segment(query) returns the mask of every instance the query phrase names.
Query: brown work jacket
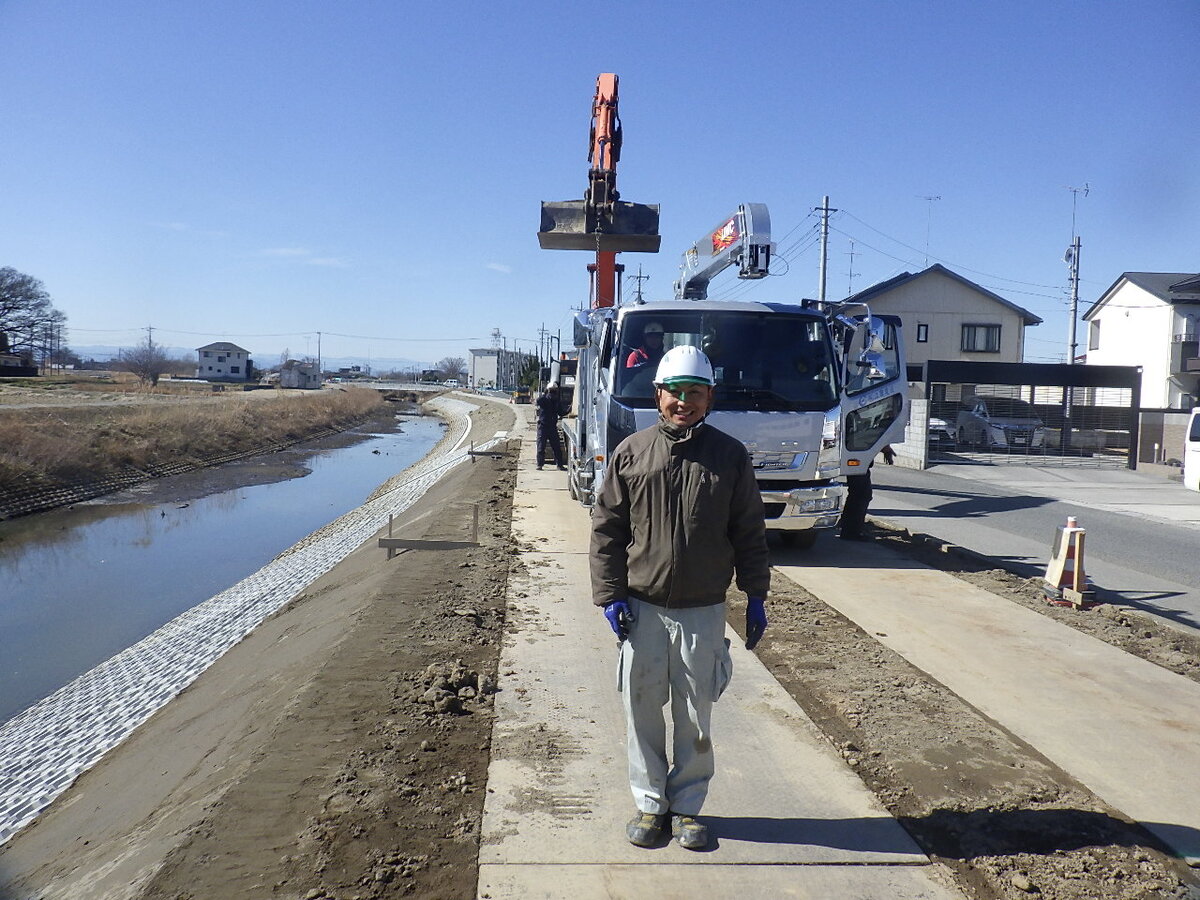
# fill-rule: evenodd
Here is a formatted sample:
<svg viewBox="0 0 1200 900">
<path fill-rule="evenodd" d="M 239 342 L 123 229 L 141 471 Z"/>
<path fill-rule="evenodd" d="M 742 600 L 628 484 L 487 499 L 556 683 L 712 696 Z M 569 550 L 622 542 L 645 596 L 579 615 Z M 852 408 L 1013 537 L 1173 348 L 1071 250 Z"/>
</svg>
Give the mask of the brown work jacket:
<svg viewBox="0 0 1200 900">
<path fill-rule="evenodd" d="M 698 607 L 721 603 L 736 571 L 738 588 L 751 596 L 766 597 L 770 579 L 763 506 L 747 450 L 739 441 L 703 422 L 680 434 L 674 427 L 662 421 L 625 439 L 610 456 L 608 470 L 592 513 L 590 565 L 594 604 L 601 606 L 632 595 L 664 607 Z"/>
</svg>

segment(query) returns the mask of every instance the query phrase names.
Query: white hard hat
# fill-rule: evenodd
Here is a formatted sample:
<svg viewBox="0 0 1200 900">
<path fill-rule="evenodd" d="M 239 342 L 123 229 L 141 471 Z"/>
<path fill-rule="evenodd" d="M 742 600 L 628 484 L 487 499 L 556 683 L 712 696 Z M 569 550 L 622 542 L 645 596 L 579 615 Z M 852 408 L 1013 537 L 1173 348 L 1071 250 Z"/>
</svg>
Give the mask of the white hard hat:
<svg viewBox="0 0 1200 900">
<path fill-rule="evenodd" d="M 714 386 L 715 382 L 712 366 L 708 358 L 699 348 L 689 345 L 682 345 L 673 348 L 666 352 L 659 364 L 654 382 L 657 385 L 669 385 L 679 383 L 695 383 Z"/>
</svg>

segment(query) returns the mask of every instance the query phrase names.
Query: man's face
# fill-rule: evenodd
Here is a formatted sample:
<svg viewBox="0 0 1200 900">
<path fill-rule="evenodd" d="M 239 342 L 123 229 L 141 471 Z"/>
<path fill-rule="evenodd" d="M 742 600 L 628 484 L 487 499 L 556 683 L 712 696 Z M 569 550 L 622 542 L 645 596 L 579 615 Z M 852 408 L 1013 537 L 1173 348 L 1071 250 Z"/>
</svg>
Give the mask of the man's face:
<svg viewBox="0 0 1200 900">
<path fill-rule="evenodd" d="M 659 412 L 668 422 L 680 427 L 689 427 L 700 421 L 708 412 L 712 404 L 713 388 L 708 385 L 689 383 L 657 387 L 656 394 Z"/>
<path fill-rule="evenodd" d="M 651 348 L 657 348 L 661 347 L 663 340 L 663 333 L 656 331 L 648 331 L 644 333 L 644 341 L 645 345 Z"/>
</svg>

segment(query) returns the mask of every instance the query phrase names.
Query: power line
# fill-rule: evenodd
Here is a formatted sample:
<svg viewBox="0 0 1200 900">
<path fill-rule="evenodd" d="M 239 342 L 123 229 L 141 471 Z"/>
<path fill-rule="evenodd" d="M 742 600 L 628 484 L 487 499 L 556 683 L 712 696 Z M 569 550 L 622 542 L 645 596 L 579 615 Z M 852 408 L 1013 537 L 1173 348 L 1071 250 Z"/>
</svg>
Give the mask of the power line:
<svg viewBox="0 0 1200 900">
<path fill-rule="evenodd" d="M 1058 289 L 1062 286 L 1027 282 L 977 270 L 936 256 L 930 256 L 936 261 L 959 270 L 993 279 L 1032 287 L 1051 288 Z M 865 227 L 903 247 L 919 254 L 923 252 L 881 231 L 848 211 L 843 210 L 845 214 Z M 915 264 L 912 260 L 904 259 L 886 253 L 875 248 L 871 248 L 899 261 Z"/>
</svg>

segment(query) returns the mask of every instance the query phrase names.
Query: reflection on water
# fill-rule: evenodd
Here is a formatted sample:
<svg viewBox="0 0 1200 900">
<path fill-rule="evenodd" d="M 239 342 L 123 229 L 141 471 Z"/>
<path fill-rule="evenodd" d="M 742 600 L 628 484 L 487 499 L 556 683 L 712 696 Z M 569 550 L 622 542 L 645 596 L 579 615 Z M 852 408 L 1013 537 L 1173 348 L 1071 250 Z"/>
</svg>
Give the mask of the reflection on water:
<svg viewBox="0 0 1200 900">
<path fill-rule="evenodd" d="M 442 434 L 439 421 L 417 417 L 404 421 L 404 432 L 378 435 L 350 447 L 319 452 L 307 461 L 312 474 L 276 483 L 239 488 L 184 503 L 79 506 L 0 524 L 0 722 L 7 719 L 185 611 L 251 574 L 297 541 L 363 502 L 377 486 L 426 454 Z"/>
</svg>

